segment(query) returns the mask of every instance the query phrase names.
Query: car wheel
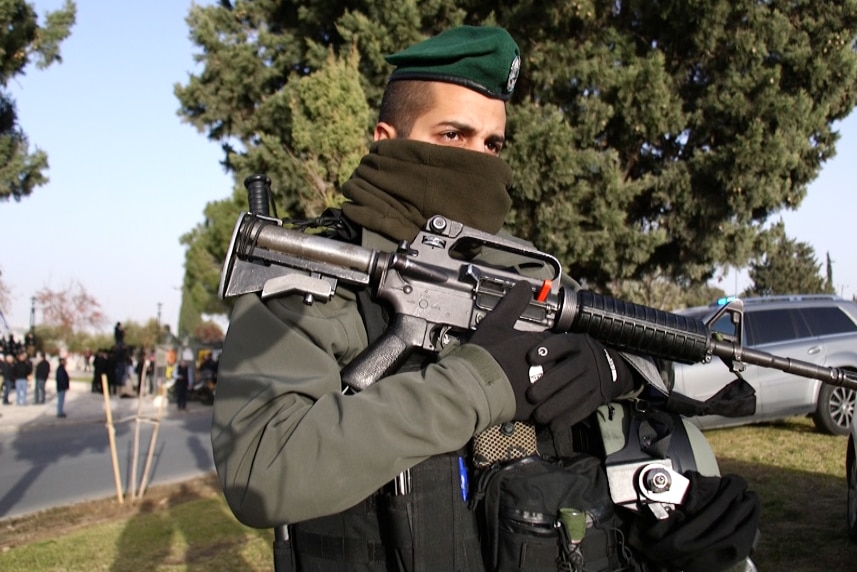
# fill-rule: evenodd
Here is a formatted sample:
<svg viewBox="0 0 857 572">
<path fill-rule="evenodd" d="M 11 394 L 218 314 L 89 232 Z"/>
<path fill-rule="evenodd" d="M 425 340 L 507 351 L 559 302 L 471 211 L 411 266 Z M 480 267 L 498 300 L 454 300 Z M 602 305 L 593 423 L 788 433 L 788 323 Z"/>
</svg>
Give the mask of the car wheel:
<svg viewBox="0 0 857 572">
<path fill-rule="evenodd" d="M 848 448 L 846 458 L 846 470 L 848 487 L 847 492 L 847 520 L 849 536 L 853 542 L 857 542 L 857 451 L 855 451 L 855 442 L 853 436 L 850 436 L 848 444 Z"/>
<path fill-rule="evenodd" d="M 857 397 L 857 391 L 827 384 L 823 384 L 819 394 L 816 410 L 812 417 L 817 428 L 822 432 L 838 435 L 848 435 Z"/>
</svg>

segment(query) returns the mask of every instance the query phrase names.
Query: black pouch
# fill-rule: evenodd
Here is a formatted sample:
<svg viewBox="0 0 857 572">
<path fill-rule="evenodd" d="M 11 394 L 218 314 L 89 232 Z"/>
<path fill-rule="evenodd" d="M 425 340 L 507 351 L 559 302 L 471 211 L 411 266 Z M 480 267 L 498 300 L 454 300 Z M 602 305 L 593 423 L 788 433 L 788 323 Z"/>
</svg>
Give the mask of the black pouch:
<svg viewBox="0 0 857 572">
<path fill-rule="evenodd" d="M 624 570 L 628 568 L 628 558 L 620 544 L 621 534 L 618 530 L 606 474 L 597 458 L 582 454 L 570 459 L 549 461 L 538 456 L 531 456 L 506 464 L 495 465 L 480 476 L 477 494 L 474 498 L 484 533 L 484 556 L 487 569 L 497 571 L 525 570 L 529 572 L 566 570 L 591 572 Z"/>
</svg>

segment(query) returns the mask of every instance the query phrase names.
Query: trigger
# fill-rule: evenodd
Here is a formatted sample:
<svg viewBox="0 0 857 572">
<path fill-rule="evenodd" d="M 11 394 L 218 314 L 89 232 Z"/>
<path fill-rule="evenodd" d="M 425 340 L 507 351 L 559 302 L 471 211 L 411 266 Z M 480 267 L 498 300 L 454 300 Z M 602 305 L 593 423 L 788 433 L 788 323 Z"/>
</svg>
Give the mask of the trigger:
<svg viewBox="0 0 857 572">
<path fill-rule="evenodd" d="M 452 327 L 448 326 L 444 326 L 437 329 L 432 333 L 431 340 L 434 347 L 434 350 L 439 351 L 446 347 L 450 343 L 454 336 Z"/>
</svg>

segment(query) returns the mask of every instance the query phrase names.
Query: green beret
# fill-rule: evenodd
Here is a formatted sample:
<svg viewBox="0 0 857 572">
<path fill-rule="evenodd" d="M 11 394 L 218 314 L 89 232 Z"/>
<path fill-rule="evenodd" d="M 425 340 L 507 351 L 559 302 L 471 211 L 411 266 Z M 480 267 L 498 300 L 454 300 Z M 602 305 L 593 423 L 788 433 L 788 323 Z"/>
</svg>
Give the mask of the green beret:
<svg viewBox="0 0 857 572">
<path fill-rule="evenodd" d="M 520 52 L 516 43 L 506 30 L 496 27 L 462 26 L 445 31 L 438 35 L 414 45 L 400 52 L 386 57 L 386 62 L 397 67 L 390 76 L 389 81 L 410 79 L 436 81 L 459 84 L 489 97 L 506 101 L 511 98 L 520 70 Z"/>
</svg>

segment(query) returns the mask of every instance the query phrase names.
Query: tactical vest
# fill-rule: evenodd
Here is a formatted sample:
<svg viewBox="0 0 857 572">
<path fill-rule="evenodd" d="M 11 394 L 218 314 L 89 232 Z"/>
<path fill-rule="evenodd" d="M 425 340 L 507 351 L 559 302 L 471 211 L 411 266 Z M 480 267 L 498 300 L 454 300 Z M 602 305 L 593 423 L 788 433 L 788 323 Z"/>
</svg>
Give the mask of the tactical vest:
<svg viewBox="0 0 857 572">
<path fill-rule="evenodd" d="M 345 512 L 292 525 L 292 542 L 297 569 L 308 572 L 351 571 L 381 572 L 404 571 L 483 571 L 483 566 L 476 515 L 462 499 L 458 476 L 458 454 L 448 454 L 431 458 L 410 470 L 410 492 L 402 495 L 393 494 L 392 487 L 386 487 Z"/>
<path fill-rule="evenodd" d="M 408 492 L 398 491 L 393 484 L 385 486 L 359 504 L 344 512 L 291 525 L 291 538 L 297 569 L 308 572 L 363 571 L 368 572 L 430 572 L 452 570 L 479 572 L 483 570 L 477 518 L 462 495 L 461 463 L 466 461 L 468 453 L 464 450 L 430 458 L 410 469 L 408 477 Z M 357 293 L 358 306 L 363 317 L 370 344 L 386 331 L 386 314 L 381 305 L 371 300 L 366 290 Z M 435 356 L 416 351 L 398 371 L 417 371 Z"/>
</svg>

